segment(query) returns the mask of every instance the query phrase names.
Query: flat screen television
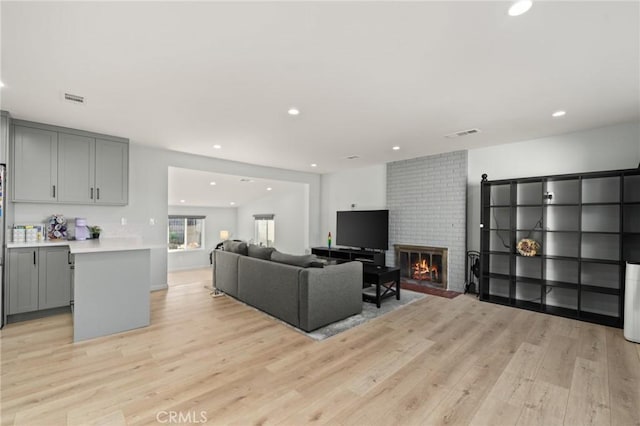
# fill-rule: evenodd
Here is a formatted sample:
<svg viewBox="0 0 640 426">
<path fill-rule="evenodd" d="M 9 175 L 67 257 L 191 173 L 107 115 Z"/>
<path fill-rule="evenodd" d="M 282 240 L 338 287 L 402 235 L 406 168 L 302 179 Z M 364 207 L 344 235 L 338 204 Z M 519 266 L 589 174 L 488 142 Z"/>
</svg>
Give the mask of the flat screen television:
<svg viewBox="0 0 640 426">
<path fill-rule="evenodd" d="M 369 210 L 365 211 L 337 211 L 336 244 L 343 246 L 385 250 L 388 250 L 388 218 L 389 214 L 388 210 Z"/>
</svg>

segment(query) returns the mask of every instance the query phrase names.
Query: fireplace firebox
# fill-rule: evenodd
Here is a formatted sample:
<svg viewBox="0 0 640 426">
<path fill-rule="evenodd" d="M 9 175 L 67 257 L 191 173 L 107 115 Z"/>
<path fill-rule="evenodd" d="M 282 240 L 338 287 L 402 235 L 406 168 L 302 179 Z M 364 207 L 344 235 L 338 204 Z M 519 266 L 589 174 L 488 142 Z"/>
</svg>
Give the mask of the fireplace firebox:
<svg viewBox="0 0 640 426">
<path fill-rule="evenodd" d="M 444 248 L 410 245 L 395 245 L 395 254 L 396 266 L 400 268 L 401 280 L 413 284 L 424 285 L 437 288 L 447 289 L 447 264 L 448 250 Z"/>
</svg>

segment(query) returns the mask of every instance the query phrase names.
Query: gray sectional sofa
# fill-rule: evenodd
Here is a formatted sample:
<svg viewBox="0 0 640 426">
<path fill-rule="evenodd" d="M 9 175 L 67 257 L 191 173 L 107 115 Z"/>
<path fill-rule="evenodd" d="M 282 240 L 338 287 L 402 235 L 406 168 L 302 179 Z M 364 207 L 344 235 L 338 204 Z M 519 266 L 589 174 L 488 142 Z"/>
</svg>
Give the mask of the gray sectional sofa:
<svg viewBox="0 0 640 426">
<path fill-rule="evenodd" d="M 270 257 L 279 261 L 266 260 L 268 256 L 265 251 L 251 250 L 245 255 L 246 250 L 233 250 L 238 252 L 215 250 L 214 255 L 214 286 L 219 290 L 305 331 L 310 331 L 361 312 L 362 308 L 362 265 L 359 261 L 323 267 L 304 267 L 279 262 L 287 262 L 288 258 L 301 258 L 297 256 L 292 256 L 273 253 Z M 301 263 L 293 259 L 292 263 Z"/>
</svg>

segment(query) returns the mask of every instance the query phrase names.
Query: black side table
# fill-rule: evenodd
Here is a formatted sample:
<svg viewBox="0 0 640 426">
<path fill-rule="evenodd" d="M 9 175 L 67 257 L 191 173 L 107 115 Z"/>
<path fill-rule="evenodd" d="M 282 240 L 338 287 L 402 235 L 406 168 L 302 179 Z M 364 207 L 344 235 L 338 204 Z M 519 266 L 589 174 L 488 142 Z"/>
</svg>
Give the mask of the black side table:
<svg viewBox="0 0 640 426">
<path fill-rule="evenodd" d="M 376 286 L 376 294 L 374 295 L 363 293 L 363 300 L 369 302 L 375 302 L 378 308 L 380 308 L 380 304 L 382 299 L 395 295 L 397 300 L 400 300 L 400 269 L 395 267 L 376 266 L 365 264 L 363 266 L 363 288 L 369 284 Z"/>
</svg>

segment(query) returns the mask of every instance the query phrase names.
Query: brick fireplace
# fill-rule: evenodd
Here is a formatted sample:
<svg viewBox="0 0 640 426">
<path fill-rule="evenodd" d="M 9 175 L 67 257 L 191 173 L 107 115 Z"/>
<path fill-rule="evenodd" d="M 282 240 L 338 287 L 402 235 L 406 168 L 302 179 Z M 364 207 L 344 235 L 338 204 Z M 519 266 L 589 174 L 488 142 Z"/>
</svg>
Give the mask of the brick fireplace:
<svg viewBox="0 0 640 426">
<path fill-rule="evenodd" d="M 403 268 L 395 251 L 395 245 L 418 246 L 429 248 L 447 248 L 447 252 L 441 268 L 432 259 L 433 254 L 428 250 L 419 257 L 418 274 L 421 285 L 437 286 L 444 289 L 463 292 L 465 282 L 466 238 L 467 172 L 467 151 L 452 152 L 387 163 L 387 207 L 389 211 L 389 238 L 390 248 L 386 256 L 386 265 Z M 435 269 L 439 272 L 436 280 Z M 409 273 L 405 266 L 405 275 Z M 444 278 L 443 283 L 437 282 Z"/>
<path fill-rule="evenodd" d="M 445 248 L 416 245 L 409 245 L 395 244 L 395 264 L 400 268 L 401 280 L 413 284 L 425 285 L 436 288 L 447 289 L 448 261 L 448 250 Z"/>
</svg>

